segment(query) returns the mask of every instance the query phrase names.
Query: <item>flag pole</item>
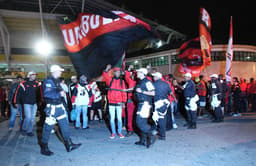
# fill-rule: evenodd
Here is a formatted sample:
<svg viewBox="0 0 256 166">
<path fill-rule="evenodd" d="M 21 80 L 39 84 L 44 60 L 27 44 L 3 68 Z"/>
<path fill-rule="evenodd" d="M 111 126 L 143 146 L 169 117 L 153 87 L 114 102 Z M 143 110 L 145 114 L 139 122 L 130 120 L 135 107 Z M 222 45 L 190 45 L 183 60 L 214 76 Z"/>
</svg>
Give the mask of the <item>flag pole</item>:
<svg viewBox="0 0 256 166">
<path fill-rule="evenodd" d="M 230 29 L 229 38 L 227 50 L 226 55 L 226 70 L 225 74 L 226 80 L 227 82 L 231 82 L 232 67 L 233 53 L 233 28 L 232 17 L 231 15 L 230 25 Z"/>
</svg>

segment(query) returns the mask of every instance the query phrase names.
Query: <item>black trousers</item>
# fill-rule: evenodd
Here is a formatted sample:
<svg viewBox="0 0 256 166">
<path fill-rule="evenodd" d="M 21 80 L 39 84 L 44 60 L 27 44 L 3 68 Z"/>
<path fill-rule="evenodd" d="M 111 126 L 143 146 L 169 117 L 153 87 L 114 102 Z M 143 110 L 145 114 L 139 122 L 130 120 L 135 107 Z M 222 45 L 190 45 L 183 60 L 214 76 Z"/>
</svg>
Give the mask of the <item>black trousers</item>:
<svg viewBox="0 0 256 166">
<path fill-rule="evenodd" d="M 197 111 L 187 110 L 186 109 L 187 113 L 188 123 L 196 123 L 197 119 Z"/>
<path fill-rule="evenodd" d="M 50 134 L 55 124 L 51 124 L 47 123 L 47 118 L 49 118 L 50 114 L 53 118 L 57 119 L 58 124 L 60 128 L 64 141 L 66 141 L 68 140 L 70 136 L 69 129 L 68 120 L 66 116 L 65 109 L 64 111 L 64 106 L 62 107 L 54 107 L 54 105 L 46 106 L 45 110 L 44 110 L 46 114 L 46 119 L 43 128 L 42 137 L 41 142 L 44 143 L 48 143 Z M 51 112 L 54 108 L 54 112 L 55 113 Z"/>
</svg>

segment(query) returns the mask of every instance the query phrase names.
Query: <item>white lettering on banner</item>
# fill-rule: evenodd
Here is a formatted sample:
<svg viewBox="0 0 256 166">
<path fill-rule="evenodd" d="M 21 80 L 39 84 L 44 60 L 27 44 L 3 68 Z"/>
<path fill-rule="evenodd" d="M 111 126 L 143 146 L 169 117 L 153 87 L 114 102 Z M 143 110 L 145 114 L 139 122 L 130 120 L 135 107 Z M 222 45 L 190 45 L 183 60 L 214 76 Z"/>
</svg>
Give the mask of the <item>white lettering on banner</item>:
<svg viewBox="0 0 256 166">
<path fill-rule="evenodd" d="M 81 24 L 81 31 L 82 29 L 84 33 L 87 34 L 89 30 L 89 22 L 88 24 L 89 16 L 87 15 L 83 16 L 82 15 L 81 21 L 82 19 Z"/>
<path fill-rule="evenodd" d="M 202 17 L 202 21 L 204 21 L 208 28 L 209 24 L 209 16 L 206 10 L 204 9 L 203 8 Z"/>
<path fill-rule="evenodd" d="M 90 24 L 92 29 L 95 29 L 99 27 L 99 15 L 96 15 L 96 16 L 94 15 L 92 15 L 90 20 Z M 96 18 L 94 19 L 94 18 Z M 95 17 L 94 16 L 95 16 Z M 94 21 L 95 20 L 95 21 Z"/>
<path fill-rule="evenodd" d="M 105 25 L 111 23 L 112 23 L 112 19 L 106 18 L 103 17 L 103 25 Z"/>
<path fill-rule="evenodd" d="M 65 28 L 63 31 L 62 29 L 62 35 L 63 33 L 64 40 L 67 45 L 74 45 L 75 44 L 74 33 L 73 35 L 73 30 L 71 29 L 68 30 L 69 34 L 68 36 L 67 31 Z M 68 38 L 69 35 L 69 40 Z"/>
<path fill-rule="evenodd" d="M 75 44 L 79 44 L 79 41 L 83 39 L 89 32 L 90 30 L 99 28 L 100 26 L 100 24 L 105 25 L 106 25 L 113 22 L 114 21 L 119 21 L 120 19 L 121 18 L 111 19 L 102 17 L 102 21 L 100 20 L 100 16 L 98 15 L 83 15 L 81 18 L 81 22 L 80 26 L 73 27 L 72 29 L 63 29 L 62 32 L 65 44 L 70 46 L 74 46 Z M 131 22 L 136 23 L 136 21 L 137 21 L 135 17 L 129 15 L 125 15 L 123 18 Z M 118 14 L 123 14 L 123 12 L 120 12 L 116 11 L 113 13 Z"/>
<path fill-rule="evenodd" d="M 136 18 L 130 15 L 127 15 L 123 17 L 123 18 L 132 22 L 136 23 Z"/>
</svg>

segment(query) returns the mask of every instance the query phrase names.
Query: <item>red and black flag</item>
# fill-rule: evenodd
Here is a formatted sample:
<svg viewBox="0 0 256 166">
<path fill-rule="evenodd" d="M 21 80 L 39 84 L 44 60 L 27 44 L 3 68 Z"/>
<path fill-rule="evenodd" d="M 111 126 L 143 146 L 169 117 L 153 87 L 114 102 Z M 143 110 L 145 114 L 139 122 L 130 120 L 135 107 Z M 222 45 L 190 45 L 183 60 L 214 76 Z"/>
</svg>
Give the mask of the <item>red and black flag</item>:
<svg viewBox="0 0 256 166">
<path fill-rule="evenodd" d="M 210 65 L 211 63 L 211 52 L 212 44 L 210 30 L 211 32 L 211 19 L 209 14 L 204 8 L 200 8 L 200 14 L 199 25 L 200 41 L 202 53 L 203 57 L 204 65 Z"/>
<path fill-rule="evenodd" d="M 97 77 L 101 75 L 107 64 L 115 65 L 122 57 L 123 54 L 131 42 L 149 37 L 152 37 L 152 34 L 150 26 L 144 22 L 136 18 L 121 11 L 112 11 L 106 17 L 106 14 L 101 14 L 83 13 L 79 14 L 76 20 L 67 24 L 61 24 L 60 27 L 64 40 L 64 43 L 70 55 L 71 60 L 78 74 L 78 75 L 85 74 L 89 80 Z"/>
<path fill-rule="evenodd" d="M 187 73 L 187 72 L 191 73 L 193 77 L 195 77 L 199 76 L 202 71 L 204 67 L 203 62 L 203 58 L 200 43 L 200 39 L 198 36 L 197 38 L 190 40 L 182 44 L 180 48 L 179 57 L 181 62 L 179 67 L 179 71 L 182 73 Z"/>
</svg>

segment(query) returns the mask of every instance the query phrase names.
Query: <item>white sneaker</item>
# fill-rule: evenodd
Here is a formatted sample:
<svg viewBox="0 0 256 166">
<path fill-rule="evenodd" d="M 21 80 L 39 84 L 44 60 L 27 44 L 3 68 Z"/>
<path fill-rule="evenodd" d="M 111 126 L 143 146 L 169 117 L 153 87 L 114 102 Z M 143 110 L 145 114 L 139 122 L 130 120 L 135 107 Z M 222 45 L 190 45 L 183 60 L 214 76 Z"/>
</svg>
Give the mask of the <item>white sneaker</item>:
<svg viewBox="0 0 256 166">
<path fill-rule="evenodd" d="M 55 133 L 55 130 L 53 128 L 51 131 L 51 134 Z"/>
<path fill-rule="evenodd" d="M 176 129 L 178 128 L 177 124 L 173 124 L 173 128 Z"/>
<path fill-rule="evenodd" d="M 238 114 L 234 114 L 231 116 L 235 117 L 240 116 Z"/>
</svg>

